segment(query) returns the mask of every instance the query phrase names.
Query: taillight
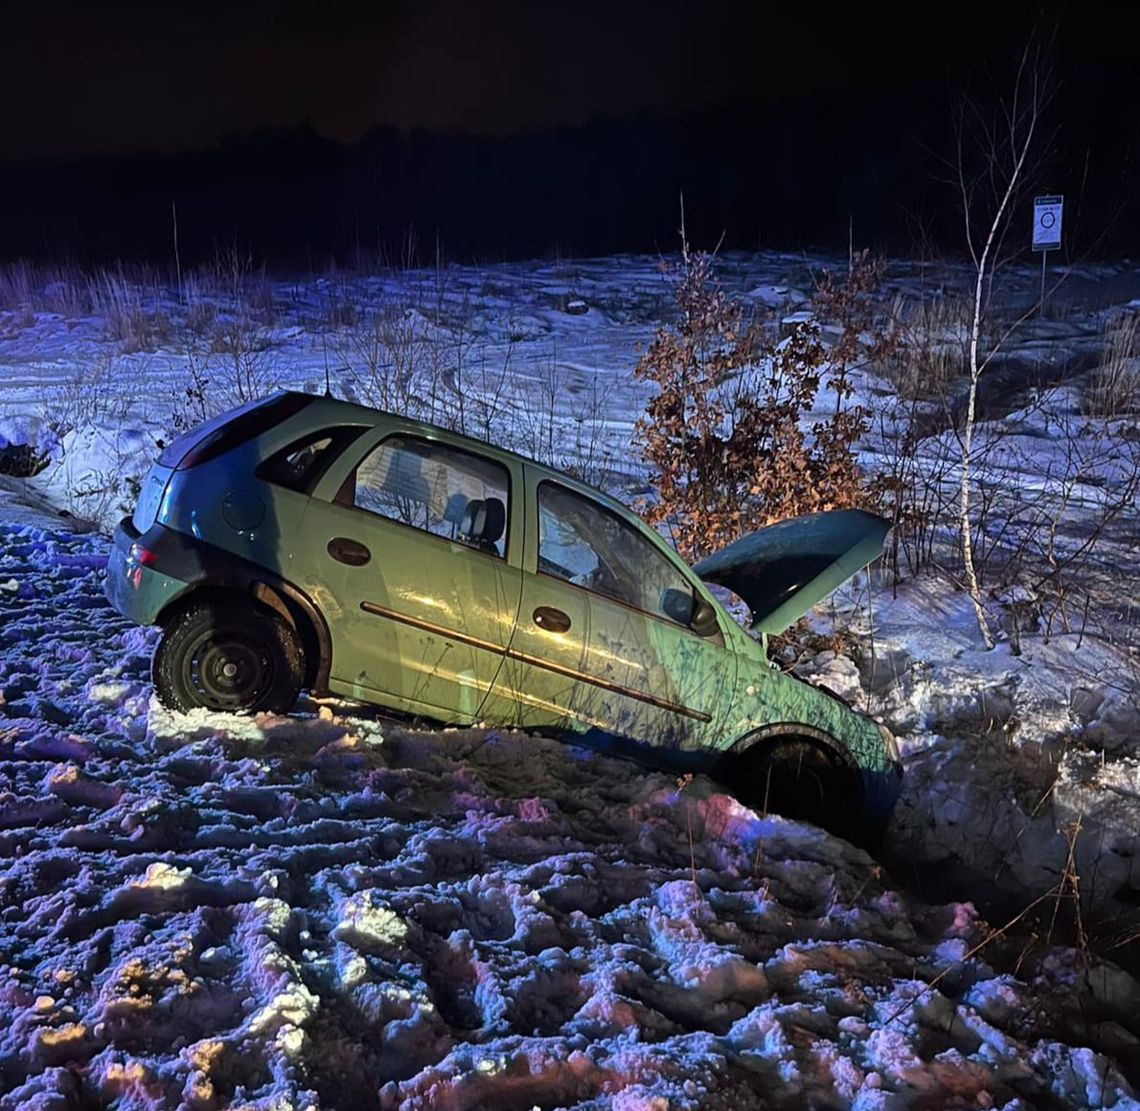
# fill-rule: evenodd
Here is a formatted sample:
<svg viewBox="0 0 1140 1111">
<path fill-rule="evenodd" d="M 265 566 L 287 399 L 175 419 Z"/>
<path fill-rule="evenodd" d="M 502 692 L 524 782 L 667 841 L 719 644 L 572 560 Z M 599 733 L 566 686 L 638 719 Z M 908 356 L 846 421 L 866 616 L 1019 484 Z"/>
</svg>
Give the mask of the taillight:
<svg viewBox="0 0 1140 1111">
<path fill-rule="evenodd" d="M 147 567 L 155 565 L 158 559 L 157 555 L 152 551 L 137 543 L 133 543 L 129 549 L 128 560 L 133 563 Z"/>
</svg>

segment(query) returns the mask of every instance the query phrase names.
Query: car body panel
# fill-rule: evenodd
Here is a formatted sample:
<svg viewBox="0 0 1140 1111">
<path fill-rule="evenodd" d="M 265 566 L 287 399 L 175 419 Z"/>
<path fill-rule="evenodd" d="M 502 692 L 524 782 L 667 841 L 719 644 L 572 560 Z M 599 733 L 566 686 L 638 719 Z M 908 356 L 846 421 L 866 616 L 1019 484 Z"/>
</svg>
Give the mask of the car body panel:
<svg viewBox="0 0 1140 1111">
<path fill-rule="evenodd" d="M 263 458 L 258 444 L 248 444 L 221 458 L 186 471 L 173 471 L 167 483 L 154 521 L 171 531 L 204 541 L 264 568 L 286 579 L 308 498 L 299 492 L 256 482 L 251 475 Z"/>
<path fill-rule="evenodd" d="M 883 543 L 890 528 L 890 521 L 862 510 L 841 510 L 812 514 L 785 520 L 745 535 L 696 564 L 693 569 L 702 579 L 727 587 L 745 601 L 752 612 L 752 629 L 766 633 L 779 633 L 790 626 L 835 589 L 881 554 Z"/>
<path fill-rule="evenodd" d="M 590 713 L 590 688 L 582 681 L 586 672 L 590 622 L 589 598 L 570 584 L 543 576 L 521 575 L 521 594 L 516 626 L 483 716 L 488 720 L 507 723 L 517 727 L 580 730 L 599 724 L 599 719 Z M 562 632 L 542 628 L 533 617 L 543 608 L 563 613 L 569 620 L 569 628 Z"/>
<path fill-rule="evenodd" d="M 520 573 L 494 557 L 471 552 L 461 546 L 355 509 L 313 501 L 302 528 L 315 541 L 296 557 L 295 575 L 307 584 L 328 618 L 333 640 L 333 664 L 330 677 L 333 688 L 365 700 L 384 693 L 463 721 L 475 720 L 499 669 L 517 611 L 520 588 Z M 365 566 L 347 566 L 331 557 L 326 544 L 334 537 L 349 537 L 375 553 Z"/>
<path fill-rule="evenodd" d="M 500 724 L 562 731 L 670 766 L 709 769 L 780 737 L 815 737 L 860 772 L 864 802 L 883 817 L 898 794 L 897 764 L 880 727 L 837 699 L 771 667 L 763 644 L 735 622 L 698 576 L 723 583 L 751 604 L 760 632 L 782 628 L 879 552 L 888 523 L 856 510 L 787 522 L 758 531 L 690 569 L 658 533 L 613 498 L 531 460 L 445 430 L 327 397 L 308 399 L 278 423 L 186 467 L 168 459 L 152 467 L 134 516 L 117 530 L 106 577 L 108 596 L 119 610 L 140 623 L 160 623 L 204 589 L 251 592 L 300 626 L 313 625 L 305 650 L 320 657 L 309 673 L 312 687 L 447 722 Z M 493 552 L 362 509 L 343 491 L 373 450 L 396 434 L 499 464 L 509 477 L 505 536 Z M 647 588 L 659 614 L 605 591 L 600 583 L 562 577 L 539 563 L 539 502 L 545 483 L 563 488 L 619 520 L 655 551 L 679 589 Z M 281 485 L 273 461 L 324 430 L 349 430 L 300 486 Z M 329 543 L 340 539 L 367 548 L 368 560 L 356 566 L 332 556 Z M 666 594 L 682 599 L 682 610 L 664 606 Z M 701 607 L 711 623 L 692 628 Z"/>
<path fill-rule="evenodd" d="M 593 595 L 589 600 L 591 615 L 588 670 L 592 682 L 598 677 L 614 686 L 600 689 L 594 696 L 609 727 L 627 738 L 665 748 L 689 751 L 716 747 L 728 723 L 729 699 L 737 671 L 737 658 L 720 643 L 664 619 L 641 613 L 609 598 Z"/>
<path fill-rule="evenodd" d="M 133 525 L 139 533 L 146 532 L 156 520 L 169 480 L 173 473 L 173 469 L 156 463 L 150 469 L 141 486 L 138 500 L 132 518 Z"/>
<path fill-rule="evenodd" d="M 192 581 L 173 575 L 165 564 L 162 568 L 145 565 L 140 557 L 140 546 L 145 548 L 145 541 L 128 518 L 116 528 L 109 553 L 105 585 L 108 598 L 120 613 L 139 624 L 148 625 L 156 622 L 160 614 L 180 597 L 192 589 Z"/>
</svg>

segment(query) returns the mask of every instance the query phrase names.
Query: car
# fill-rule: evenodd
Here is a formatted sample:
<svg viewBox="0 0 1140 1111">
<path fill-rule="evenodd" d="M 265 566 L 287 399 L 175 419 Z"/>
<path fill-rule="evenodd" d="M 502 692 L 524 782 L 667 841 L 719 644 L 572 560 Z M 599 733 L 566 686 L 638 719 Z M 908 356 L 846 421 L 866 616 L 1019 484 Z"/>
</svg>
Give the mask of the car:
<svg viewBox="0 0 1140 1111">
<path fill-rule="evenodd" d="M 108 563 L 105 591 L 115 607 L 134 622 L 163 629 L 151 666 L 158 697 L 173 710 L 288 711 L 303 689 L 373 704 L 386 710 L 453 725 L 483 723 L 562 735 L 678 771 L 708 771 L 748 803 L 873 838 L 883 827 L 901 784 L 898 750 L 892 734 L 830 693 L 772 667 L 766 636 L 785 629 L 881 551 L 889 522 L 857 510 L 816 514 L 763 527 L 690 568 L 654 529 L 610 496 L 548 466 L 464 435 L 335 398 L 282 391 L 222 414 L 168 444 L 145 478 L 133 515 L 118 525 Z M 734 620 L 708 583 L 733 591 L 752 611 L 751 633 Z"/>
</svg>

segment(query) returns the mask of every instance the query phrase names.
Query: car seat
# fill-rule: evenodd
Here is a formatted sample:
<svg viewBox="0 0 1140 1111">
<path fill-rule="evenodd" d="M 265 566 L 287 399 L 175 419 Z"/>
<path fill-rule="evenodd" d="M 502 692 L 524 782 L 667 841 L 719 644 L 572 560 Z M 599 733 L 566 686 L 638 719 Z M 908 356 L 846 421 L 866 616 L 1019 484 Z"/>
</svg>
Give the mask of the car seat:
<svg viewBox="0 0 1140 1111">
<path fill-rule="evenodd" d="M 492 497 L 485 500 L 473 500 L 467 505 L 460 531 L 462 541 L 491 554 L 499 555 L 498 541 L 503 537 L 506 521 L 506 510 L 502 499 Z"/>
</svg>

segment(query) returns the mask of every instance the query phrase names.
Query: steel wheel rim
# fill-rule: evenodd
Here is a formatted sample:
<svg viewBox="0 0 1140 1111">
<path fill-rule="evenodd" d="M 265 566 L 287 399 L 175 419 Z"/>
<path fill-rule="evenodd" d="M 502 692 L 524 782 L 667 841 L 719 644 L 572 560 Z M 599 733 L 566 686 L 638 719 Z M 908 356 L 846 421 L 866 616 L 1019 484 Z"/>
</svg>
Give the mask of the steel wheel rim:
<svg viewBox="0 0 1140 1111">
<path fill-rule="evenodd" d="M 182 676 L 185 685 L 202 707 L 218 710 L 231 710 L 255 708 L 273 684 L 276 668 L 272 653 L 262 641 L 239 630 L 213 630 L 198 639 L 184 656 Z"/>
</svg>

